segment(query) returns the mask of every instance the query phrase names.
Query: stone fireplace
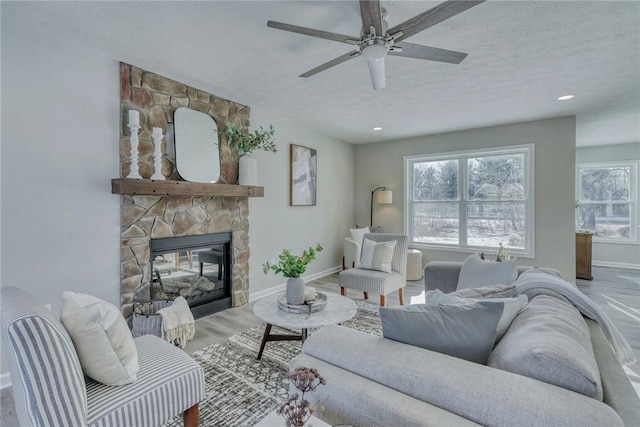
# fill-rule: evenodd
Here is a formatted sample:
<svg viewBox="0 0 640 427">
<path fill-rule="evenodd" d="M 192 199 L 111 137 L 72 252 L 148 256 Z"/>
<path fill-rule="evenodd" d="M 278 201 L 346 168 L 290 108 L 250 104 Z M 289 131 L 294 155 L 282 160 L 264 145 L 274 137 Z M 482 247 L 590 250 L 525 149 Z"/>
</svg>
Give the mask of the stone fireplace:
<svg viewBox="0 0 640 427">
<path fill-rule="evenodd" d="M 120 108 L 121 112 L 120 141 L 120 178 L 112 180 L 112 193 L 121 195 L 121 309 L 124 316 L 131 315 L 134 301 L 147 301 L 157 297 L 156 290 L 158 279 L 167 280 L 166 264 L 164 276 L 158 265 L 162 260 L 173 263 L 191 260 L 198 265 L 198 250 L 218 250 L 213 247 L 155 253 L 155 243 L 164 239 L 226 233 L 230 236 L 227 243 L 229 255 L 225 261 L 229 267 L 221 270 L 228 275 L 219 280 L 228 282 L 224 305 L 237 306 L 247 304 L 249 295 L 249 197 L 263 197 L 263 187 L 237 186 L 238 166 L 238 154 L 228 146 L 224 132 L 227 123 L 232 123 L 244 130 L 249 129 L 249 107 L 230 101 L 130 65 L 120 63 Z M 173 115 L 178 107 L 186 107 L 209 115 L 217 122 L 221 165 L 220 179 L 215 183 L 197 183 L 184 181 L 177 172 L 175 165 L 175 147 L 172 139 Z M 145 179 L 127 179 L 131 161 L 130 133 L 126 125 L 128 112 L 132 108 L 139 112 L 141 128 L 139 134 L 139 174 Z M 162 174 L 167 180 L 151 180 L 154 148 L 151 133 L 153 127 L 161 128 L 165 137 L 162 144 Z M 201 306 L 198 299 L 191 301 L 193 314 L 202 315 L 196 307 Z M 201 259 L 214 259 L 210 253 L 202 253 Z M 201 279 L 200 288 L 212 287 Z M 217 272 L 214 263 L 208 262 L 208 267 Z M 216 293 L 216 287 L 215 280 L 211 292 Z M 205 277 L 211 275 L 203 271 Z"/>
<path fill-rule="evenodd" d="M 248 197 L 191 197 L 169 196 L 123 195 L 121 201 L 121 220 L 124 230 L 121 235 L 121 270 L 122 278 L 121 301 L 123 315 L 131 314 L 133 301 L 148 301 L 153 298 L 162 299 L 152 293 L 155 289 L 152 283 L 159 278 L 156 269 L 161 272 L 160 263 L 152 264 L 155 257 L 167 254 L 165 261 L 172 263 L 174 270 L 177 256 L 179 262 L 191 251 L 192 261 L 199 270 L 197 251 L 212 248 L 220 243 L 205 244 L 198 247 L 197 243 L 189 251 L 185 248 L 159 248 L 151 243 L 179 236 L 201 236 L 216 233 L 227 233 L 230 238 L 228 243 L 230 255 L 227 281 L 230 287 L 229 304 L 235 307 L 247 303 L 249 294 L 249 246 Z M 165 280 L 165 275 L 160 274 L 160 279 Z"/>
</svg>

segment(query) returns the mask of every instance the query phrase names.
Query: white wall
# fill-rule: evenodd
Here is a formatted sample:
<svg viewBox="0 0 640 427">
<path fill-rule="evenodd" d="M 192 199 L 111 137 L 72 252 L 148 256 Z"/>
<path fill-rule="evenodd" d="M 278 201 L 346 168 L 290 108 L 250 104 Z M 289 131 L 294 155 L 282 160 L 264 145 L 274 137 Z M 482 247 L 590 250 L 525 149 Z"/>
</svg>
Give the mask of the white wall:
<svg viewBox="0 0 640 427">
<path fill-rule="evenodd" d="M 256 294 L 276 285 L 284 284 L 286 279 L 271 272 L 264 276 L 261 266 L 264 262 L 276 258 L 283 248 L 290 249 L 297 254 L 319 242 L 325 249 L 308 267 L 305 276 L 311 276 L 342 266 L 342 242 L 349 229 L 353 227 L 354 164 L 354 150 L 353 146 L 325 136 L 315 134 L 282 118 L 254 108 L 251 112 L 252 128 L 274 124 L 278 153 L 256 152 L 259 164 L 259 184 L 265 187 L 265 198 L 250 198 L 250 276 L 252 300 Z M 316 206 L 289 206 L 289 147 L 291 143 L 317 149 L 318 187 Z"/>
<path fill-rule="evenodd" d="M 120 243 L 119 196 L 110 193 L 110 180 L 119 176 L 119 58 L 86 47 L 78 43 L 51 39 L 2 22 L 2 103 L 1 214 L 2 228 L 0 285 L 17 285 L 34 294 L 58 311 L 62 292 L 66 290 L 89 293 L 118 305 L 120 297 Z M 327 248 L 310 267 L 307 274 L 318 273 L 340 265 L 342 240 L 353 219 L 353 146 L 308 131 L 283 118 L 273 117 L 265 112 L 252 111 L 252 124 L 275 125 L 279 153 L 258 153 L 261 184 L 265 185 L 265 198 L 250 199 L 251 293 L 282 283 L 282 277 L 264 276 L 261 269 L 262 262 L 276 256 L 284 248 L 299 250 L 319 242 Z M 289 142 L 318 149 L 319 183 L 317 207 L 288 207 L 288 146 Z M 163 75 L 163 69 L 151 70 Z M 6 372 L 3 359 L 0 370 Z"/>
<path fill-rule="evenodd" d="M 592 264 L 597 265 L 640 269 L 640 242 L 621 244 L 594 241 L 592 249 Z M 631 144 L 623 144 L 578 148 L 576 151 L 576 163 L 588 163 L 616 161 L 640 160 L 640 143 L 633 143 Z"/>
<path fill-rule="evenodd" d="M 356 222 L 366 224 L 369 220 L 371 190 L 379 186 L 387 186 L 393 190 L 393 205 L 374 205 L 374 224 L 382 226 L 385 232 L 402 232 L 404 207 L 403 186 L 403 157 L 408 155 L 427 154 L 531 143 L 535 143 L 535 237 L 536 259 L 519 259 L 520 265 L 543 265 L 559 269 L 566 280 L 575 281 L 574 199 L 575 117 L 566 117 L 447 133 L 374 144 L 356 146 L 356 163 L 355 206 Z M 423 250 L 423 264 L 435 260 L 464 260 L 469 253 L 429 250 Z"/>
</svg>

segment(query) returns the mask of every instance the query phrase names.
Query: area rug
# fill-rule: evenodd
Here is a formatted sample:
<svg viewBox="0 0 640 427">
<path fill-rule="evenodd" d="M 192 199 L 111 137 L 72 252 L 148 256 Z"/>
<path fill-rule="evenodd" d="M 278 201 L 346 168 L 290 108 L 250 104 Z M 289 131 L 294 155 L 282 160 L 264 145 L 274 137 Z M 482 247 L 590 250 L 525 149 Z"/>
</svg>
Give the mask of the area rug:
<svg viewBox="0 0 640 427">
<path fill-rule="evenodd" d="M 267 343 L 261 360 L 256 359 L 264 331 L 264 324 L 235 335 L 220 343 L 214 344 L 192 354 L 193 358 L 205 369 L 205 399 L 199 405 L 200 426 L 215 427 L 254 426 L 288 397 L 289 382 L 285 377 L 288 362 L 300 353 L 301 345 L 300 341 L 283 341 Z M 356 315 L 342 325 L 356 330 L 381 336 L 381 326 L 377 305 L 362 301 L 355 301 L 358 307 Z M 166 427 L 183 426 L 182 416 L 178 416 L 166 424 Z M 297 331 L 274 327 L 271 333 L 301 333 Z M 312 335 L 314 331 L 310 330 L 308 334 Z"/>
</svg>

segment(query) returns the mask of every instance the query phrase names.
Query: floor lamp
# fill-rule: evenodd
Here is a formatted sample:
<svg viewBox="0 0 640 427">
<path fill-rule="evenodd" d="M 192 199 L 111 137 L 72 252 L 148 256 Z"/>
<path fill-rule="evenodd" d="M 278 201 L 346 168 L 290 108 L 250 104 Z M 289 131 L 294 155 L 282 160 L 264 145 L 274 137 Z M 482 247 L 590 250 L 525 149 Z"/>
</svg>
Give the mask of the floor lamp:
<svg viewBox="0 0 640 427">
<path fill-rule="evenodd" d="M 379 204 L 392 204 L 393 201 L 392 196 L 392 191 L 387 189 L 387 187 L 379 187 L 372 191 L 371 196 L 370 224 L 370 226 L 373 226 L 372 220 L 373 216 L 373 207 L 374 193 L 376 196 L 376 202 Z"/>
</svg>

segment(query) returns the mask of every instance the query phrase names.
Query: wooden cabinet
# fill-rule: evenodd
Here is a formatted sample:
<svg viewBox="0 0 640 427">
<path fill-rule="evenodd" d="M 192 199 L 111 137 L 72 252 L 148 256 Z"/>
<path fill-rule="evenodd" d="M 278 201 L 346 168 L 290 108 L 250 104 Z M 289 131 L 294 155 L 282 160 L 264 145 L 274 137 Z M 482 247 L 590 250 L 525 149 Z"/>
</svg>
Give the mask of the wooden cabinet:
<svg viewBox="0 0 640 427">
<path fill-rule="evenodd" d="M 576 233 L 576 277 L 581 279 L 592 280 L 592 235 L 588 233 Z"/>
</svg>

